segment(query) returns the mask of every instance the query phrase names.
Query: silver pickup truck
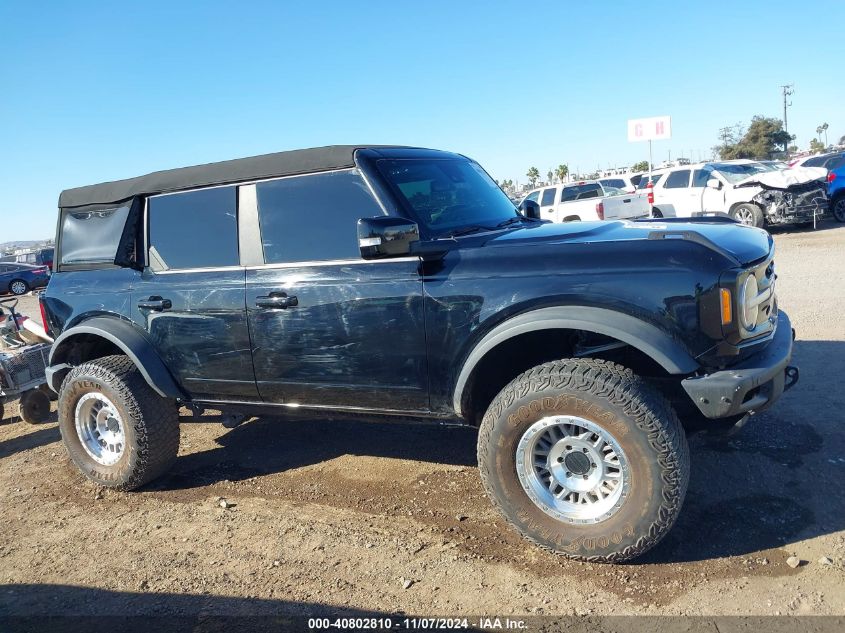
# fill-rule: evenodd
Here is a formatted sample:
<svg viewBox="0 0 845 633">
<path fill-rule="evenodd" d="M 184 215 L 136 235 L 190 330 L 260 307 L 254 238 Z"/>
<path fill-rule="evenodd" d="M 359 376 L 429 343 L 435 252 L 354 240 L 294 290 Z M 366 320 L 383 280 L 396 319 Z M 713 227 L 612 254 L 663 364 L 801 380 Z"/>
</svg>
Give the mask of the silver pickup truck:
<svg viewBox="0 0 845 633">
<path fill-rule="evenodd" d="M 645 192 L 628 193 L 622 190 L 604 186 L 596 181 L 580 181 L 578 182 L 551 185 L 533 190 L 524 199 L 536 202 L 540 207 L 540 218 L 559 222 L 631 219 L 648 217 L 651 213 Z"/>
</svg>

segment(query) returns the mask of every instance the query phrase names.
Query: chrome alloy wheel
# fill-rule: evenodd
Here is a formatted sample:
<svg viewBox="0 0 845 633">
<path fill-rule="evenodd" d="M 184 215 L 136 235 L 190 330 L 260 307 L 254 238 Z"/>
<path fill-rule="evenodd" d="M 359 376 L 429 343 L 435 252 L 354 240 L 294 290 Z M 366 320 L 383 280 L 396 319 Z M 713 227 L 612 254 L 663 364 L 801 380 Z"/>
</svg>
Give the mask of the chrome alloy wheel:
<svg viewBox="0 0 845 633">
<path fill-rule="evenodd" d="M 84 449 L 97 463 L 107 466 L 113 465 L 120 460 L 125 448 L 125 431 L 124 423 L 115 405 L 103 394 L 96 392 L 90 392 L 82 396 L 75 407 L 75 426 L 78 437 Z"/>
<path fill-rule="evenodd" d="M 752 210 L 747 207 L 739 207 L 735 212 L 735 219 L 740 223 L 744 225 L 750 226 L 754 226 L 754 215 Z"/>
<path fill-rule="evenodd" d="M 628 494 L 631 478 L 629 466 L 621 447 L 608 431 L 588 420 L 573 416 L 554 416 L 541 419 L 530 426 L 521 437 L 516 450 L 516 469 L 521 484 L 531 500 L 545 513 L 561 521 L 575 524 L 596 523 L 606 520 L 620 508 Z"/>
<path fill-rule="evenodd" d="M 13 294 L 18 295 L 24 295 L 27 291 L 27 285 L 22 281 L 14 281 L 11 285 L 10 289 Z"/>
</svg>

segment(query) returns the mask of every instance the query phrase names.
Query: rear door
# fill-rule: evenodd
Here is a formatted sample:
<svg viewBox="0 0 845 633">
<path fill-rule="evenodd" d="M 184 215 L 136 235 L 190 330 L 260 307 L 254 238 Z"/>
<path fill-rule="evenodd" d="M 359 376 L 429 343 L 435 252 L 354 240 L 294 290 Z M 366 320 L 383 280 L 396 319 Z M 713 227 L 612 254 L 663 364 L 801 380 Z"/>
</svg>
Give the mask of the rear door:
<svg viewBox="0 0 845 633">
<path fill-rule="evenodd" d="M 245 272 L 239 261 L 237 195 L 237 186 L 225 186 L 150 197 L 147 201 L 148 249 L 148 264 L 131 292 L 130 318 L 147 331 L 158 353 L 183 389 L 194 398 L 208 400 L 257 400 L 245 304 Z"/>
<path fill-rule="evenodd" d="M 256 377 L 260 394 L 264 401 L 315 408 L 358 408 L 423 412 L 429 408 L 422 284 L 417 257 L 367 261 L 361 259 L 357 239 L 357 219 L 386 215 L 357 170 L 343 170 L 257 182 L 243 199 L 251 199 L 260 231 L 255 255 L 262 261 L 247 268 L 247 305 Z"/>
</svg>

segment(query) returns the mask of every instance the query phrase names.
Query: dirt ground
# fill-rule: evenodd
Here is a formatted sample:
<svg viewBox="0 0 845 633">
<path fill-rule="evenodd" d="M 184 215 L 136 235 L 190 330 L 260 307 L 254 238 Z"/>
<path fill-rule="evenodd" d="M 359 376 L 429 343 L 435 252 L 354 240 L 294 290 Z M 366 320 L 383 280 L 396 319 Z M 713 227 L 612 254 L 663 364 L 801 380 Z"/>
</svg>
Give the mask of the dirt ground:
<svg viewBox="0 0 845 633">
<path fill-rule="evenodd" d="M 120 493 L 95 488 L 71 465 L 62 446 L 55 420 L 35 427 L 5 419 L 0 428 L 0 614 L 326 614 L 330 613 L 489 614 L 701 614 L 706 615 L 845 614 L 845 318 L 845 226 L 828 223 L 816 229 L 776 232 L 779 305 L 790 314 L 797 333 L 794 361 L 801 369 L 801 382 L 770 411 L 757 416 L 734 438 L 691 437 L 692 477 L 682 516 L 669 536 L 643 560 L 617 566 L 582 564 L 549 555 L 527 543 L 500 521 L 485 497 L 474 465 L 475 434 L 464 428 L 298 418 L 259 418 L 228 431 L 214 415 L 183 419 L 180 456 L 171 474 L 140 492 Z M 805 562 L 793 569 L 785 561 L 793 554 Z M 21 307 L 37 315 L 33 299 L 26 298 Z"/>
</svg>

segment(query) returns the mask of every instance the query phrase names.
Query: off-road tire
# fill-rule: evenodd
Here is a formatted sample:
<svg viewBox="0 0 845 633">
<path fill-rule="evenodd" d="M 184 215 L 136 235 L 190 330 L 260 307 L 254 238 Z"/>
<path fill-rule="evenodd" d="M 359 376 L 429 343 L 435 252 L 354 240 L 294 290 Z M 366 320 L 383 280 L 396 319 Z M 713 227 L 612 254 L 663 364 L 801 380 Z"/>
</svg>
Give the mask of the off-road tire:
<svg viewBox="0 0 845 633">
<path fill-rule="evenodd" d="M 64 444 L 72 460 L 85 476 L 99 485 L 122 490 L 136 489 L 165 473 L 176 458 L 179 446 L 178 408 L 174 400 L 161 397 L 149 386 L 131 360 L 126 356 L 114 355 L 87 362 L 72 369 L 64 379 L 60 390 L 58 408 L 59 426 Z M 124 421 L 125 447 L 119 461 L 109 466 L 103 465 L 94 460 L 83 447 L 75 426 L 75 411 L 77 403 L 83 395 L 93 391 L 102 393 L 114 403 Z"/>
<path fill-rule="evenodd" d="M 546 550 L 578 560 L 597 562 L 622 562 L 641 555 L 658 543 L 668 532 L 677 518 L 687 489 L 690 466 L 686 437 L 675 412 L 659 392 L 628 369 L 607 361 L 592 359 L 564 359 L 537 366 L 514 379 L 494 399 L 482 420 L 478 440 L 478 460 L 482 482 L 490 499 L 506 520 L 527 539 Z M 613 436 L 627 456 L 631 485 L 623 503 L 609 518 L 590 524 L 565 522 L 549 515 L 533 502 L 521 485 L 516 469 L 517 446 L 525 431 L 538 420 L 555 415 L 578 416 L 599 426 Z"/>
<path fill-rule="evenodd" d="M 831 213 L 835 220 L 841 223 L 845 223 L 845 194 L 842 194 L 833 199 L 830 207 Z"/>
<path fill-rule="evenodd" d="M 50 413 L 51 403 L 49 396 L 41 389 L 36 389 L 25 392 L 21 395 L 20 402 L 20 410 L 19 415 L 24 422 L 31 424 L 37 424 L 45 422 L 49 417 Z"/>
<path fill-rule="evenodd" d="M 29 285 L 27 282 L 21 279 L 13 279 L 9 284 L 9 290 L 13 295 L 20 296 L 25 294 L 30 291 Z"/>
<path fill-rule="evenodd" d="M 750 226 L 753 226 L 757 228 L 763 228 L 765 223 L 762 209 L 754 203 L 742 203 L 736 205 L 730 210 L 729 215 L 732 218 L 739 221 L 738 216 L 743 214 L 743 212 L 750 212 L 751 220 Z"/>
</svg>

